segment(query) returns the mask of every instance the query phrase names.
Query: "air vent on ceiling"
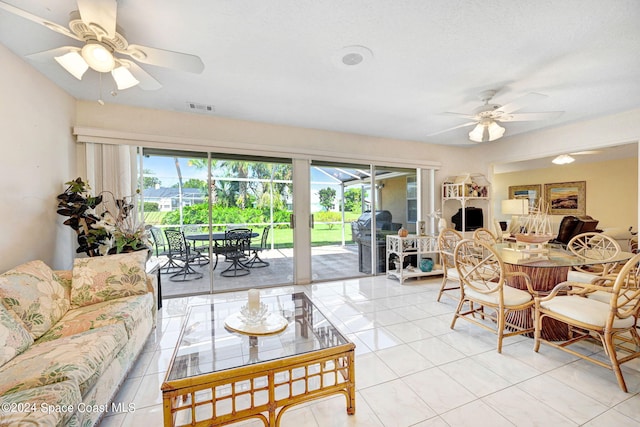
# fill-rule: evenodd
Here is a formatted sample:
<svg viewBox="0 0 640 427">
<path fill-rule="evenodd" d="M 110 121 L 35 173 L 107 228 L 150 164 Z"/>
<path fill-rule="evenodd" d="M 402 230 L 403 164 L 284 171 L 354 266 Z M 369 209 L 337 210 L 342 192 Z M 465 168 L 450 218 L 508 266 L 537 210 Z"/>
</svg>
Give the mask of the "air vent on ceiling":
<svg viewBox="0 0 640 427">
<path fill-rule="evenodd" d="M 187 102 L 187 107 L 189 111 L 201 113 L 214 113 L 216 108 L 212 105 L 208 105 L 199 103 L 191 102 Z"/>
</svg>

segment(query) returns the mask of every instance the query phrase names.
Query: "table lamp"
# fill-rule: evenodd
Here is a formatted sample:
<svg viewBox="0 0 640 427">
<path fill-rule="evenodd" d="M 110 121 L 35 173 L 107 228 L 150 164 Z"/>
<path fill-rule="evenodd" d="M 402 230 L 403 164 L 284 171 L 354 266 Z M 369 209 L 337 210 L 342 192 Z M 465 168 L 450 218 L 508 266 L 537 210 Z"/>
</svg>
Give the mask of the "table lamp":
<svg viewBox="0 0 640 427">
<path fill-rule="evenodd" d="M 511 223 L 508 230 L 511 235 L 513 235 L 519 232 L 519 216 L 523 215 L 527 215 L 529 212 L 529 199 L 508 199 L 506 200 L 502 200 L 501 204 L 501 208 L 502 214 L 507 215 L 512 215 Z"/>
</svg>

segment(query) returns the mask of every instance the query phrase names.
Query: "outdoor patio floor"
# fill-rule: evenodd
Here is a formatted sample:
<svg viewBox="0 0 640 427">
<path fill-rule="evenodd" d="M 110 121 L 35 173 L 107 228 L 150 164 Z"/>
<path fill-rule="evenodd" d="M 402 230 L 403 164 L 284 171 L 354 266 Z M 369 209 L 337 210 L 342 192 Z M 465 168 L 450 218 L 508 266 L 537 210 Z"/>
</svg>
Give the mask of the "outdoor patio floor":
<svg viewBox="0 0 640 427">
<path fill-rule="evenodd" d="M 259 256 L 263 260 L 269 262 L 269 266 L 250 269 L 250 274 L 238 277 L 224 277 L 219 274 L 229 266 L 221 255 L 213 274 L 213 286 L 214 292 L 226 292 L 232 290 L 239 290 L 289 284 L 293 284 L 293 249 L 275 249 L 263 251 Z M 313 248 L 312 263 L 312 280 L 315 282 L 343 278 L 363 277 L 367 275 L 359 271 L 358 250 L 357 244 L 342 246 L 322 246 Z M 210 272 L 210 264 L 200 266 L 194 264 L 194 270 L 204 275 L 200 279 L 177 282 L 170 279 L 171 274 L 161 274 L 163 298 L 206 293 L 210 292 L 211 283 Z"/>
</svg>

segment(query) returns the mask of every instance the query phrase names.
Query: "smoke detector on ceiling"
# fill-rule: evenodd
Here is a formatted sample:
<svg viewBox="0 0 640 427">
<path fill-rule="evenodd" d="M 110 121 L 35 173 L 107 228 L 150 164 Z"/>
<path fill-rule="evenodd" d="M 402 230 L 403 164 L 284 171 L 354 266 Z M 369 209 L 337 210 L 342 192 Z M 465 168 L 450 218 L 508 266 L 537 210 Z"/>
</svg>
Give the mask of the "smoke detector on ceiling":
<svg viewBox="0 0 640 427">
<path fill-rule="evenodd" d="M 370 62 L 373 58 L 373 53 L 369 48 L 359 45 L 352 45 L 350 46 L 346 46 L 334 53 L 332 57 L 332 61 L 337 67 L 345 69 L 351 69 L 358 68 L 364 64 Z"/>
</svg>

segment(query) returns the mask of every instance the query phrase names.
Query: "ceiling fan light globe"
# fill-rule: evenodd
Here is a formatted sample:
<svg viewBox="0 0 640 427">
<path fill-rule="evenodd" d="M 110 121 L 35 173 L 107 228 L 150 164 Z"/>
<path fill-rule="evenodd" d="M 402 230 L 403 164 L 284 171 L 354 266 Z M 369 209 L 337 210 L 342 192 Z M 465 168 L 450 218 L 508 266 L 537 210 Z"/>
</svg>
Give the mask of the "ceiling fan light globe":
<svg viewBox="0 0 640 427">
<path fill-rule="evenodd" d="M 96 42 L 97 43 L 88 43 L 81 49 L 81 55 L 89 66 L 96 71 L 101 72 L 109 72 L 113 70 L 115 65 L 115 60 L 112 53 L 107 48 L 101 44 Z"/>
<path fill-rule="evenodd" d="M 470 133 L 469 131 L 469 138 L 471 141 L 478 142 L 484 142 L 483 139 L 484 135 L 485 127 L 484 125 L 479 123 L 475 127 Z"/>
<path fill-rule="evenodd" d="M 61 56 L 55 57 L 54 58 L 63 68 L 80 81 L 89 67 L 87 63 L 77 51 L 73 50 Z"/>
<path fill-rule="evenodd" d="M 140 83 L 133 75 L 125 66 L 122 65 L 110 71 L 116 83 L 119 90 L 127 89 L 137 85 Z"/>
<path fill-rule="evenodd" d="M 503 136 L 505 131 L 505 128 L 500 126 L 494 121 L 493 121 L 487 126 L 488 136 L 488 140 L 491 141 L 497 140 Z"/>
</svg>

